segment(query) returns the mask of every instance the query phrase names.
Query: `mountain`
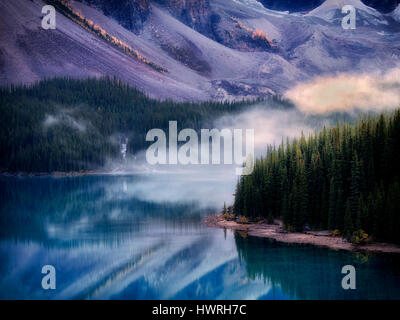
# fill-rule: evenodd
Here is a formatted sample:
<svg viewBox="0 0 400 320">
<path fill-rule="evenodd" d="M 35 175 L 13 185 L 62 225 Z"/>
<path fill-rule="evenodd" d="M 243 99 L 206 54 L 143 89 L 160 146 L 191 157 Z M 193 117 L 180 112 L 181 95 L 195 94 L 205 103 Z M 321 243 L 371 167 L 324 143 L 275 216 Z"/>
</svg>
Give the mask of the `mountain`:
<svg viewBox="0 0 400 320">
<path fill-rule="evenodd" d="M 363 0 L 363 3 L 370 7 L 371 7 L 381 12 L 382 13 L 389 13 L 393 11 L 397 6 L 400 2 L 399 0 Z"/>
<path fill-rule="evenodd" d="M 93 7 L 100 9 L 106 16 L 111 17 L 118 21 L 122 26 L 132 31 L 138 32 L 142 29 L 143 25 L 149 14 L 150 10 L 149 0 L 137 0 L 133 1 L 129 0 L 115 0 L 111 1 L 97 0 L 80 0 L 83 2 Z"/>
<path fill-rule="evenodd" d="M 57 27 L 54 31 L 41 29 L 42 9 L 46 2 L 35 0 L 0 1 L 0 85 L 30 83 L 46 78 L 66 76 L 75 78 L 98 77 L 106 75 L 114 76 L 155 98 L 190 101 L 215 100 L 250 99 L 283 93 L 297 83 L 318 76 L 329 75 L 350 71 L 355 73 L 381 71 L 391 68 L 399 62 L 400 24 L 390 15 L 386 15 L 355 0 L 347 0 L 346 4 L 354 4 L 358 11 L 357 32 L 341 29 L 341 1 L 328 0 L 307 14 L 281 12 L 268 9 L 256 0 L 118 0 L 114 1 L 96 0 L 67 1 L 63 0 L 45 1 L 57 5 Z"/>
<path fill-rule="evenodd" d="M 391 13 L 391 15 L 395 21 L 400 22 L 400 5 L 398 5 L 396 9 Z"/>
<path fill-rule="evenodd" d="M 381 14 L 373 8 L 369 7 L 359 0 L 326 0 L 323 4 L 318 7 L 310 12 L 309 11 L 309 15 L 313 15 L 333 21 L 334 20 L 341 20 L 343 16 L 341 12 L 343 6 L 350 5 L 354 7 L 357 11 L 359 16 L 367 17 L 367 23 L 377 18 L 379 19 L 383 18 Z"/>
<path fill-rule="evenodd" d="M 151 11 L 150 0 L 116 0 L 112 1 L 102 0 L 77 0 L 91 6 L 100 9 L 105 15 L 113 18 L 126 28 L 137 33 L 142 30 L 144 22 L 146 21 Z M 210 7 L 209 0 L 156 0 L 151 2 L 161 5 L 165 8 L 175 17 L 187 25 L 197 30 L 205 30 L 209 31 L 211 10 Z"/>
<path fill-rule="evenodd" d="M 267 8 L 273 10 L 281 11 L 298 12 L 306 12 L 316 8 L 324 2 L 324 0 L 298 0 L 294 1 L 290 0 L 260 0 L 260 4 L 261 3 Z"/>
<path fill-rule="evenodd" d="M 297 1 L 289 0 L 259 0 L 265 7 L 269 9 L 281 11 L 298 12 L 307 12 L 316 8 L 322 4 L 325 0 L 295 0 Z M 394 10 L 399 2 L 398 0 L 361 0 L 364 4 L 377 10 L 382 13 L 389 13 Z"/>
</svg>

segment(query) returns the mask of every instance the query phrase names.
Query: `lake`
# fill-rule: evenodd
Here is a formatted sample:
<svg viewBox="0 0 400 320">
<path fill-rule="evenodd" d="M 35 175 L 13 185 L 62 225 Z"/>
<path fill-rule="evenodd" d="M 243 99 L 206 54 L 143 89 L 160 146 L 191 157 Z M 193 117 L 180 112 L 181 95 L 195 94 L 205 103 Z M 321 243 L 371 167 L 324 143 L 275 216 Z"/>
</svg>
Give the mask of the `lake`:
<svg viewBox="0 0 400 320">
<path fill-rule="evenodd" d="M 183 175 L 148 175 L 91 176 L 58 178 L 45 177 L 25 178 L 0 177 L 0 295 L 0 299 L 400 299 L 400 259 L 399 255 L 345 252 L 311 246 L 282 244 L 271 240 L 248 237 L 244 234 L 203 226 L 202 221 L 206 215 L 215 213 L 232 194 L 233 183 L 219 182 L 218 176 L 214 181 L 202 180 L 192 181 Z M 341 286 L 343 266 L 351 264 L 357 269 L 356 290 L 344 290 Z M 53 265 L 56 270 L 56 290 L 43 290 L 41 284 L 43 275 L 41 271 L 44 265 Z"/>
</svg>

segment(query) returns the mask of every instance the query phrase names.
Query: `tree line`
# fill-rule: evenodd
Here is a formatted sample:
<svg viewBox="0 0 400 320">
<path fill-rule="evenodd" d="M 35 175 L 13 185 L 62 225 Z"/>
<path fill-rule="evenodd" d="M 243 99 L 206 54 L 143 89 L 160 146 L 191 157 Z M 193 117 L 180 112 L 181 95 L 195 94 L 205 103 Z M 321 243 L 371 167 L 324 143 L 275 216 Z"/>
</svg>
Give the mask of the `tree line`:
<svg viewBox="0 0 400 320">
<path fill-rule="evenodd" d="M 148 146 L 145 140 L 146 133 L 151 129 L 158 128 L 168 131 L 168 121 L 174 120 L 178 121 L 178 129 L 192 128 L 197 131 L 211 124 L 216 117 L 237 112 L 244 109 L 250 103 L 240 102 L 203 102 L 199 103 L 166 101 L 151 99 L 141 92 L 114 78 L 90 79 L 82 80 L 59 78 L 39 82 L 32 86 L 12 86 L 0 89 L 0 171 L 15 172 L 41 172 L 94 170 L 103 167 L 108 159 L 117 159 L 120 155 L 120 137 L 128 138 L 128 153 L 132 155 Z"/>
<path fill-rule="evenodd" d="M 256 161 L 252 175 L 241 177 L 237 183 L 233 210 L 235 216 L 244 216 L 250 220 L 267 219 L 271 222 L 276 218 L 281 218 L 286 230 L 301 231 L 306 228 L 335 230 L 335 234 L 340 234 L 350 239 L 362 240 L 367 234 L 374 239 L 400 243 L 400 130 L 400 110 L 388 115 L 361 117 L 356 125 L 340 124 L 330 129 L 324 128 L 318 133 L 311 134 L 306 138 L 303 134 L 297 139 L 283 141 L 279 146 L 269 146 L 267 154 Z"/>
</svg>

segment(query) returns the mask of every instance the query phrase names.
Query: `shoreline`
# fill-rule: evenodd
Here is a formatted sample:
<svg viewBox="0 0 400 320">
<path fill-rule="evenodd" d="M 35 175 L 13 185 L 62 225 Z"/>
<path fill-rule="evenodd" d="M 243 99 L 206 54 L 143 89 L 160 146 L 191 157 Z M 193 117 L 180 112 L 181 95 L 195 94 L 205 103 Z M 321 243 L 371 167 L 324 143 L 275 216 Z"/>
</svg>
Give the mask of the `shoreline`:
<svg viewBox="0 0 400 320">
<path fill-rule="evenodd" d="M 112 174 L 112 172 L 100 171 L 86 171 L 82 172 L 76 171 L 78 172 L 71 171 L 73 172 L 30 172 L 32 173 L 26 172 L 0 172 L 0 176 L 5 177 L 16 177 L 14 178 L 22 177 L 20 178 L 29 177 L 76 177 L 80 176 L 97 175 L 107 175 Z"/>
<path fill-rule="evenodd" d="M 264 222 L 240 224 L 234 221 L 229 221 L 224 219 L 221 214 L 207 216 L 203 222 L 209 227 L 225 229 L 229 229 L 233 231 L 241 231 L 250 236 L 273 239 L 279 242 L 302 244 L 309 244 L 319 246 L 328 247 L 335 250 L 359 251 L 363 251 L 383 253 L 393 253 L 400 254 L 400 246 L 394 245 L 394 244 L 374 242 L 363 245 L 359 245 L 353 244 L 341 237 L 336 237 L 328 235 L 327 231 L 290 232 L 284 230 L 280 224 L 269 224 Z"/>
<path fill-rule="evenodd" d="M 116 171 L 98 171 L 92 170 L 94 171 L 86 171 L 56 172 L 0 172 L 0 177 L 6 177 L 23 178 L 46 177 L 57 178 L 72 177 L 91 176 L 120 175 L 130 174 L 126 172 Z"/>
</svg>

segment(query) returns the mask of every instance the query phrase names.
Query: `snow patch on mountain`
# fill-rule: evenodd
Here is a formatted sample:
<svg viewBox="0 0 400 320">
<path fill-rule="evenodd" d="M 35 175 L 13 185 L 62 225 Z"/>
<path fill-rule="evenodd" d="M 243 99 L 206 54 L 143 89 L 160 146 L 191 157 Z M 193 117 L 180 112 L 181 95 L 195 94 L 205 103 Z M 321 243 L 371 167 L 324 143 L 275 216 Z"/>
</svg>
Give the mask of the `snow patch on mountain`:
<svg viewBox="0 0 400 320">
<path fill-rule="evenodd" d="M 271 16 L 280 17 L 284 17 L 288 15 L 289 13 L 288 11 L 282 12 L 284 11 L 277 11 L 269 9 L 265 7 L 264 7 L 262 3 L 256 0 L 231 0 L 233 4 L 234 3 L 242 7 L 244 12 L 248 12 L 248 9 L 250 9 L 254 12 L 258 12 L 263 14 L 267 14 Z M 220 2 L 223 6 L 227 5 L 225 4 L 230 0 L 213 0 L 214 5 L 215 4 Z"/>
<path fill-rule="evenodd" d="M 259 1 L 255 0 L 232 0 L 235 2 L 241 3 L 245 5 L 250 8 L 261 9 L 265 9 L 264 7 Z"/>
</svg>

